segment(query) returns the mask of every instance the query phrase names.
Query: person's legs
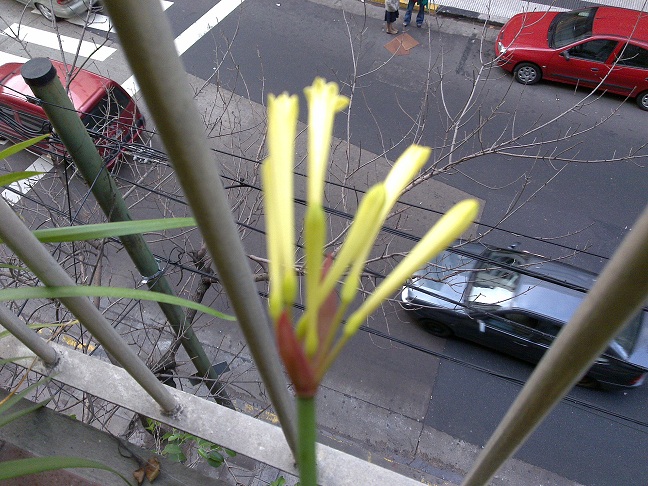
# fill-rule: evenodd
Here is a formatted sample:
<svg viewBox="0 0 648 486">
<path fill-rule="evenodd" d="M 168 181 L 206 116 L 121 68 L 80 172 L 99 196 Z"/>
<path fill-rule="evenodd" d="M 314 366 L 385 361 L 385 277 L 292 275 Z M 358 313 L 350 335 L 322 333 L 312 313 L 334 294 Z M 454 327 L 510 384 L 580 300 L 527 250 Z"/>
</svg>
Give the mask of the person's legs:
<svg viewBox="0 0 648 486">
<path fill-rule="evenodd" d="M 421 27 L 424 21 L 425 9 L 426 8 L 420 1 L 419 6 L 419 11 L 418 11 L 416 19 L 417 27 Z"/>
<path fill-rule="evenodd" d="M 413 8 L 416 2 L 416 0 L 409 0 L 407 8 L 405 14 L 404 19 L 403 26 L 408 26 L 411 20 L 412 12 L 413 12 Z"/>
</svg>

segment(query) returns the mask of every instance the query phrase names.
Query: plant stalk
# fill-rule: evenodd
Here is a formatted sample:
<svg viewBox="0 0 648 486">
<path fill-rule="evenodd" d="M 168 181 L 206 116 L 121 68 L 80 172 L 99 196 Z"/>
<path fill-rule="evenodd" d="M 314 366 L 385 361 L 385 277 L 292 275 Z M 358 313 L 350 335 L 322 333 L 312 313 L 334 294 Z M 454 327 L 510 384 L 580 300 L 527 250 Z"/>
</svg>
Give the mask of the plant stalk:
<svg viewBox="0 0 648 486">
<path fill-rule="evenodd" d="M 300 486 L 317 486 L 316 449 L 316 407 L 315 396 L 311 397 L 297 397 L 297 410 L 298 432 L 297 440 L 298 450 L 298 466 L 300 478 Z"/>
</svg>

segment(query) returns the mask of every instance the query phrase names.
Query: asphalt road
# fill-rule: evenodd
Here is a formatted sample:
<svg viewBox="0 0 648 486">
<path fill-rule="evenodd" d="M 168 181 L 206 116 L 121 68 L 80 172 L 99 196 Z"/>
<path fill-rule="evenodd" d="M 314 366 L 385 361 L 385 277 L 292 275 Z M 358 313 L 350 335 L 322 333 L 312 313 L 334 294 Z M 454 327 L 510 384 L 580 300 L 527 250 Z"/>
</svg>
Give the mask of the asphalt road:
<svg viewBox="0 0 648 486">
<path fill-rule="evenodd" d="M 487 200 L 481 222 L 495 227 L 511 207 L 520 207 L 501 226 L 509 231 L 492 232 L 487 240 L 504 246 L 520 240 L 523 248 L 552 256 L 563 256 L 585 248 L 594 255 L 609 257 L 648 200 L 648 179 L 644 159 L 606 163 L 590 162 L 619 156 L 645 144 L 646 113 L 615 96 L 597 97 L 570 113 L 560 114 L 583 99 L 587 92 L 555 84 L 522 87 L 496 68 L 482 72 L 471 107 L 458 132 L 465 141 L 455 157 L 478 152 L 484 146 L 504 141 L 502 152 L 529 156 L 524 159 L 503 154 L 481 155 L 440 176 L 438 180 Z M 298 93 L 318 75 L 355 88 L 353 110 L 348 132 L 341 122 L 336 134 L 367 150 L 395 157 L 401 149 L 389 150 L 402 139 L 434 145 L 438 165 L 448 164 L 448 145 L 451 135 L 447 113 L 455 117 L 468 102 L 481 55 L 488 59 L 492 51 L 492 31 L 481 44 L 479 27 L 431 17 L 432 30 L 407 30 L 419 44 L 406 56 L 392 57 L 384 44 L 392 39 L 382 32 L 380 19 L 353 15 L 312 2 L 250 0 L 183 56 L 188 72 L 204 79 L 213 75 L 215 62 L 221 63 L 216 79 L 223 86 L 260 103 L 268 93 Z M 396 349 L 386 341 L 364 339 L 346 353 L 331 380 L 346 384 L 341 390 L 360 389 L 384 396 L 402 397 L 404 393 L 432 397 L 424 416 L 424 423 L 473 444 L 484 444 L 521 387 L 488 372 Z M 571 393 L 577 403 L 563 402 L 515 456 L 521 459 L 587 485 L 642 484 L 644 454 L 648 441 L 645 413 L 647 387 L 626 392 L 600 392 L 577 389 Z M 503 375 L 525 381 L 531 367 L 466 342 L 438 340 L 390 314 L 385 321 L 372 324 L 402 339 Z M 572 260 L 597 272 L 605 259 L 581 254 Z M 183 20 L 199 14 L 199 4 L 184 3 Z M 478 136 L 464 137 L 484 119 L 489 118 Z M 424 107 L 422 98 L 428 81 L 430 98 Z M 407 413 L 414 417 L 421 409 L 414 406 Z M 392 408 L 399 410 L 399 399 L 391 400 Z M 425 121 L 421 129 L 411 120 Z M 551 153 L 560 153 L 556 160 L 549 160 Z M 169 11 L 174 26 L 177 18 Z"/>
<path fill-rule="evenodd" d="M 338 123 L 336 135 L 368 151 L 387 154 L 393 160 L 413 138 L 434 146 L 438 168 L 448 164 L 448 145 L 453 133 L 449 119 L 457 116 L 469 99 L 481 56 L 490 57 L 493 31 L 488 31 L 482 45 L 480 27 L 430 16 L 431 30 L 408 30 L 419 44 L 406 56 L 391 57 L 384 44 L 393 39 L 381 31 L 380 10 L 371 10 L 366 18 L 312 2 L 246 0 L 236 11 L 221 22 L 182 56 L 189 74 L 221 85 L 259 104 L 268 93 L 299 92 L 318 75 L 354 88 L 354 105 L 347 132 L 344 123 Z M 514 140 L 503 154 L 480 155 L 438 176 L 440 181 L 486 200 L 481 231 L 503 219 L 509 207 L 534 196 L 501 225 L 506 230 L 489 233 L 487 241 L 500 245 L 522 240 L 522 248 L 553 256 L 569 255 L 576 249 L 586 248 L 595 255 L 578 254 L 575 263 L 597 270 L 616 247 L 647 200 L 648 184 L 644 159 L 629 162 L 568 164 L 565 160 L 548 160 L 546 154 L 560 152 L 561 159 L 574 158 L 591 161 L 622 154 L 645 143 L 645 113 L 616 97 L 606 95 L 519 139 L 518 135 L 543 124 L 583 98 L 587 93 L 550 83 L 526 88 L 514 84 L 510 77 L 495 69 L 484 73 L 466 117 L 456 133 L 463 138 L 488 117 L 479 137 L 471 136 L 457 149 L 455 158 L 474 153 L 498 140 Z M 369 325 L 424 351 L 364 333 L 349 346 L 327 380 L 330 388 L 385 407 L 472 444 L 483 445 L 532 369 L 527 365 L 466 342 L 448 341 L 428 335 L 394 308 L 388 308 Z M 648 437 L 645 416 L 648 386 L 631 391 L 606 393 L 577 389 L 553 413 L 517 454 L 517 458 L 587 485 L 642 485 Z M 175 2 L 167 11 L 176 35 L 184 31 L 213 5 L 213 1 Z M 105 67 L 121 82 L 127 78 L 124 62 L 117 54 Z M 588 128 L 585 132 L 556 143 L 551 140 Z M 524 151 L 534 156 L 526 159 L 510 156 Z M 458 363 L 433 355 L 438 352 L 462 362 Z M 426 91 L 430 96 L 426 104 L 421 100 Z M 601 126 L 588 129 L 607 116 Z M 533 139 L 535 146 L 523 145 Z"/>
</svg>

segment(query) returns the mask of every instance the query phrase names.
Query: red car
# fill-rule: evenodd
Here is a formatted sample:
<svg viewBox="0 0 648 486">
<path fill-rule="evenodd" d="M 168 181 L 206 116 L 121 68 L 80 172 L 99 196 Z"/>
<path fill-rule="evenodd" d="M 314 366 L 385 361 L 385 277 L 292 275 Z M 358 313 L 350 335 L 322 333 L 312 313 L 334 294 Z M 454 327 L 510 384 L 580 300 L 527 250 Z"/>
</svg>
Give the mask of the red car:
<svg viewBox="0 0 648 486">
<path fill-rule="evenodd" d="M 635 98 L 638 106 L 644 110 L 648 110 L 648 13 L 615 7 L 600 6 L 565 12 L 536 12 L 517 14 L 504 25 L 499 34 L 495 46 L 496 62 L 508 72 L 512 72 L 517 82 L 530 85 L 544 79 L 597 89 Z"/>
<path fill-rule="evenodd" d="M 123 154 L 125 144 L 138 139 L 145 126 L 145 120 L 131 96 L 115 81 L 82 69 L 73 72 L 73 78 L 68 88 L 68 93 L 86 128 L 92 137 L 108 169 L 112 168 L 119 156 Z M 16 143 L 40 135 L 52 132 L 52 127 L 44 111 L 21 75 L 22 63 L 10 63 L 0 66 L 0 137 Z M 39 154 L 47 154 L 58 160 L 65 158 L 68 154 L 57 135 L 53 133 L 49 139 L 31 147 L 30 150 Z M 65 85 L 65 65 L 57 61 L 51 60 L 61 81 Z"/>
</svg>

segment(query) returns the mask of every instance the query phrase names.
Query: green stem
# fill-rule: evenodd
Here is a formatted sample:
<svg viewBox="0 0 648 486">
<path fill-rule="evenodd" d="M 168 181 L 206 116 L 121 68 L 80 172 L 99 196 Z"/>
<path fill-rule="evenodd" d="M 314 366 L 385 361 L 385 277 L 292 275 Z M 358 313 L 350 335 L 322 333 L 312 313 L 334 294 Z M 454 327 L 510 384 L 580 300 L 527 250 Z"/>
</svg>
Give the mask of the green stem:
<svg viewBox="0 0 648 486">
<path fill-rule="evenodd" d="M 316 441 L 316 416 L 315 397 L 297 397 L 298 438 L 298 465 L 300 476 L 300 486 L 317 486 L 316 458 L 316 453 L 315 449 Z"/>
</svg>

